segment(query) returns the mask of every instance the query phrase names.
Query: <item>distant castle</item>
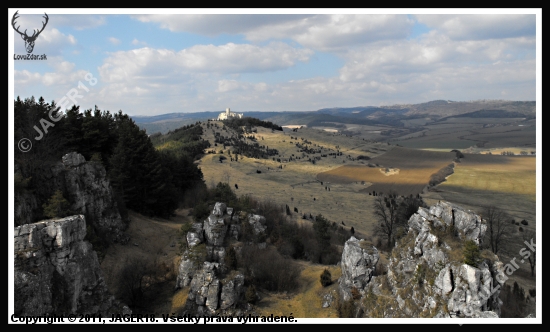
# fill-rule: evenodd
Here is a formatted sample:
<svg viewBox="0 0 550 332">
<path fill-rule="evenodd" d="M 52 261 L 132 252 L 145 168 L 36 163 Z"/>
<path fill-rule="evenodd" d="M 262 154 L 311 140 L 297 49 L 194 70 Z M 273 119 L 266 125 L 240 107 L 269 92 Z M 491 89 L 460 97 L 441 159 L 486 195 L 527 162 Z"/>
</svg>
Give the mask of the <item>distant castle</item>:
<svg viewBox="0 0 550 332">
<path fill-rule="evenodd" d="M 218 116 L 217 120 L 225 120 L 231 118 L 241 118 L 243 117 L 243 113 L 235 113 L 230 111 L 230 108 L 226 108 L 225 112 L 220 113 Z"/>
</svg>

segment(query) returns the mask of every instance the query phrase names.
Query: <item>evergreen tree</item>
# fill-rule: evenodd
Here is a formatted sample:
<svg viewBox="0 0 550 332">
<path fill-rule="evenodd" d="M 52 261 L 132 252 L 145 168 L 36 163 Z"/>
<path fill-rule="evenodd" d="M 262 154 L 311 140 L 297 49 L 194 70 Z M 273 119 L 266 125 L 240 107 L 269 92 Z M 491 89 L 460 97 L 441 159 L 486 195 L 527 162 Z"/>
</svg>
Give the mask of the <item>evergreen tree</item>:
<svg viewBox="0 0 550 332">
<path fill-rule="evenodd" d="M 70 203 L 64 198 L 61 190 L 56 190 L 47 203 L 43 204 L 44 215 L 49 218 L 62 218 L 67 216 L 71 214 Z"/>
</svg>

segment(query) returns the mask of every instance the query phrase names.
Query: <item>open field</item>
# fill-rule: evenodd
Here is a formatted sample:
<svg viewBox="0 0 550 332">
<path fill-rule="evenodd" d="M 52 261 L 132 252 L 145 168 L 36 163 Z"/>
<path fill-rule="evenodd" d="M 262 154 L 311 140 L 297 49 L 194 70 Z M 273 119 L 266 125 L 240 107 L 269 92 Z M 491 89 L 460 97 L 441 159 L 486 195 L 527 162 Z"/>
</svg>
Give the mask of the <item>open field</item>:
<svg viewBox="0 0 550 332">
<path fill-rule="evenodd" d="M 535 125 L 535 121 L 529 120 L 522 118 L 451 118 L 441 121 L 421 125 L 423 130 L 418 132 L 413 133 L 390 139 L 389 141 L 405 147 L 420 149 L 446 148 L 453 149 L 466 149 L 472 147 L 477 147 L 494 148 L 517 147 L 525 149 L 535 149 L 536 144 Z M 415 122 L 408 121 L 407 125 L 412 126 Z"/>
<path fill-rule="evenodd" d="M 429 193 L 423 196 L 428 200 L 432 196 L 451 201 L 456 204 L 479 208 L 486 205 L 500 206 L 510 214 L 521 220 L 526 219 L 535 220 L 536 195 L 536 156 L 510 156 L 475 154 L 466 154 L 461 163 L 457 163 L 453 174 L 444 182 L 436 187 L 436 192 Z"/>
<path fill-rule="evenodd" d="M 343 156 L 333 156 L 323 157 L 314 164 L 308 161 L 308 157 L 283 163 L 268 159 L 243 158 L 236 162 L 227 160 L 222 163 L 219 162 L 219 154 L 205 154 L 198 163 L 208 186 L 214 186 L 219 182 L 227 182 L 232 186 L 238 184 L 239 189 L 235 191 L 237 195 L 249 195 L 274 202 L 283 206 L 288 205 L 292 211 L 297 207 L 298 213 L 292 212 L 293 219 L 299 220 L 304 213 L 314 215 L 321 214 L 332 222 L 344 221 L 347 227 L 353 227 L 364 234 L 371 235 L 375 220 L 371 213 L 373 197 L 360 191 L 366 187 L 358 183 L 341 184 L 323 184 L 317 178 L 318 173 L 331 170 L 343 165 L 361 165 L 366 167 L 367 161 L 350 159 L 362 155 L 373 158 L 395 147 L 384 143 L 373 143 L 360 138 L 303 128 L 295 132 L 291 130 L 283 132 L 258 127 L 255 135 L 259 143 L 277 149 L 281 158 L 287 158 L 293 155 L 302 156 L 295 145 L 298 141 L 303 144 L 302 138 L 310 142 L 309 146 L 316 149 L 321 149 L 323 154 L 342 152 Z M 214 130 L 204 127 L 204 138 L 213 142 Z M 311 154 L 311 158 L 320 154 Z M 220 148 L 213 146 L 212 150 Z"/>
<path fill-rule="evenodd" d="M 363 165 L 350 165 L 342 166 L 326 172 L 319 173 L 316 178 L 322 181 L 328 181 L 331 183 L 343 183 L 362 182 L 369 183 L 368 187 L 362 190 L 366 192 L 388 193 L 392 191 L 400 195 L 406 196 L 418 194 L 422 192 L 430 180 L 430 176 L 451 163 L 455 157 L 455 153 L 449 152 L 444 152 L 422 151 L 397 147 L 383 155 L 369 160 L 370 164 L 380 165 L 376 167 L 370 167 Z"/>
</svg>

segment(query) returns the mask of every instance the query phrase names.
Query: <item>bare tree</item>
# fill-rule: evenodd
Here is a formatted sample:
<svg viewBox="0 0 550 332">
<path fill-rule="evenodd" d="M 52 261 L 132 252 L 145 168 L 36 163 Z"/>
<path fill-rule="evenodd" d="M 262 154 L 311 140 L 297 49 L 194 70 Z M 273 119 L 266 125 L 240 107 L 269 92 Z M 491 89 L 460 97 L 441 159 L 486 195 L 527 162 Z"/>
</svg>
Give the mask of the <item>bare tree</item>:
<svg viewBox="0 0 550 332">
<path fill-rule="evenodd" d="M 536 249 L 535 245 L 536 233 L 533 231 L 524 231 L 523 234 L 523 239 L 526 246 L 520 253 L 525 258 L 529 261 L 531 272 L 531 276 L 533 277 L 535 276 L 536 258 Z"/>
<path fill-rule="evenodd" d="M 386 238 L 387 242 L 388 248 L 391 247 L 392 242 L 396 231 L 398 227 L 398 204 L 396 201 L 395 195 L 390 194 L 389 196 L 377 196 L 374 201 L 374 214 L 378 220 L 378 223 L 375 227 L 375 233 L 380 236 Z"/>
<path fill-rule="evenodd" d="M 490 248 L 494 254 L 498 254 L 502 250 L 502 246 L 505 242 L 510 236 L 512 232 L 513 225 L 511 224 L 509 216 L 505 212 L 498 208 L 494 206 L 486 206 L 483 213 L 483 218 L 486 222 L 487 226 L 486 239 Z"/>
</svg>

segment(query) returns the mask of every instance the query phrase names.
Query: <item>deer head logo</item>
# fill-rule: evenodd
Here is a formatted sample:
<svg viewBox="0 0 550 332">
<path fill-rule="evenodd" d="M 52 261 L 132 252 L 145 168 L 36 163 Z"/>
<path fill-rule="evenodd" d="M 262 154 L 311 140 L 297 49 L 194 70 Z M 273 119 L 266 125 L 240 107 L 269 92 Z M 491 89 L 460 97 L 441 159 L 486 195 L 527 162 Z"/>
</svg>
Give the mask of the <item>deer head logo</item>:
<svg viewBox="0 0 550 332">
<path fill-rule="evenodd" d="M 22 38 L 25 42 L 25 47 L 27 51 L 28 54 L 32 53 L 34 48 L 35 42 L 36 39 L 39 35 L 44 29 L 48 22 L 48 16 L 45 12 L 45 16 L 42 17 L 45 18 L 45 22 L 42 22 L 43 25 L 41 29 L 35 29 L 33 30 L 33 34 L 30 36 L 27 35 L 27 29 L 22 33 L 19 29 L 20 26 L 15 27 L 16 23 L 16 19 L 20 17 L 18 15 L 17 17 L 18 11 L 16 11 L 12 19 L 12 25 L 15 31 L 20 34 Z"/>
</svg>

